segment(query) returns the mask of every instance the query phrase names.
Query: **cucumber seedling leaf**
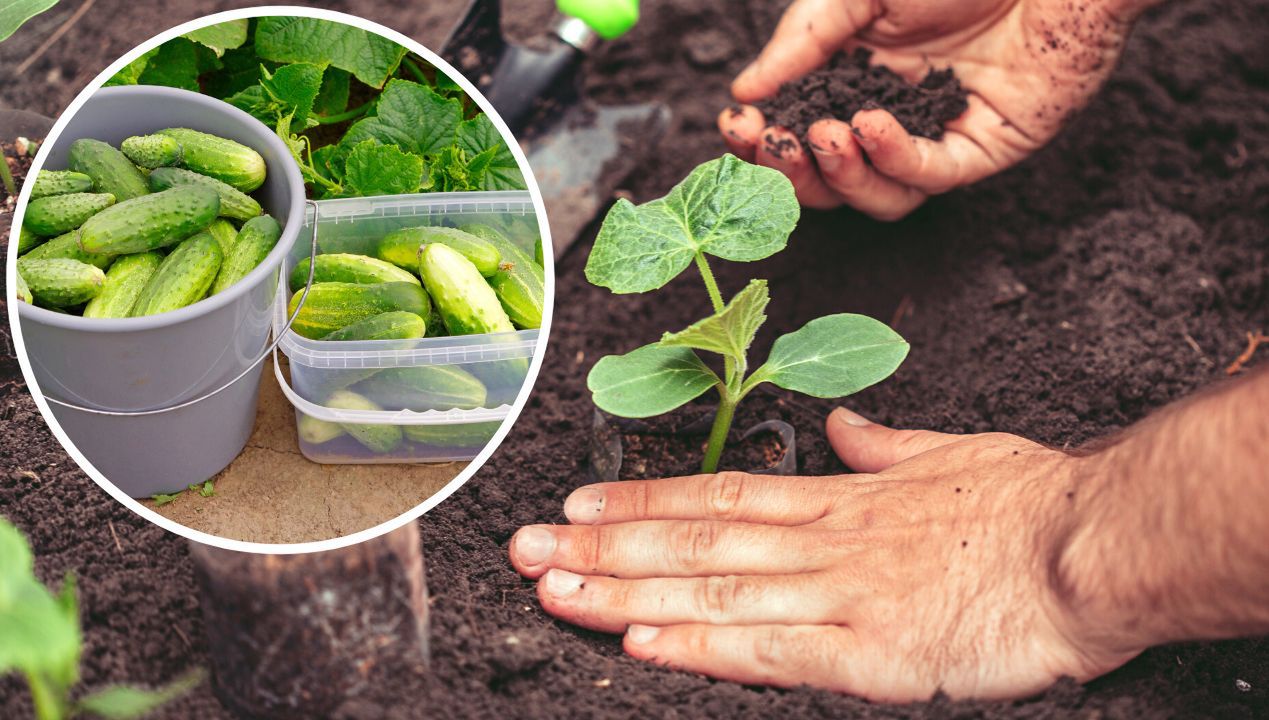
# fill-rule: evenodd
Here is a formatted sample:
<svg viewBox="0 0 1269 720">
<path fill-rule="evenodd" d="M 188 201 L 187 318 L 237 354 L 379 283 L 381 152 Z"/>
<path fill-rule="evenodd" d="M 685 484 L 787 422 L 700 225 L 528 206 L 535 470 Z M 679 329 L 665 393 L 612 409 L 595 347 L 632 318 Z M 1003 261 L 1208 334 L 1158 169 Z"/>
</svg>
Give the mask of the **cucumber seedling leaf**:
<svg viewBox="0 0 1269 720">
<path fill-rule="evenodd" d="M 28 543 L 15 526 L 0 517 L 0 639 L 0 675 L 13 670 L 55 678 L 68 684 L 73 682 L 79 658 L 80 638 L 73 582 L 67 582 L 60 596 L 55 597 L 33 574 L 33 560 Z"/>
<path fill-rule="evenodd" d="M 759 328 L 766 319 L 765 310 L 770 300 L 766 280 L 754 279 L 730 301 L 722 311 L 697 322 L 677 333 L 665 333 L 658 344 L 664 347 L 688 347 L 716 353 L 732 358 L 743 370 L 748 350 Z"/>
<path fill-rule="evenodd" d="M 183 37 L 206 46 L 214 52 L 217 57 L 221 57 L 226 50 L 238 48 L 247 41 L 249 19 L 239 19 L 208 26 L 186 33 Z"/>
<path fill-rule="evenodd" d="M 664 197 L 637 206 L 625 199 L 619 200 L 606 216 L 586 266 L 587 280 L 618 293 L 637 293 L 660 288 L 688 267 L 697 254 L 707 254 L 734 261 L 754 261 L 768 257 L 784 248 L 799 216 L 799 206 L 791 183 L 780 171 L 747 163 L 729 154 L 701 165 Z"/>
<path fill-rule="evenodd" d="M 346 160 L 342 183 L 345 193 L 352 197 L 362 196 L 389 195 L 414 193 L 418 191 L 424 172 L 424 160 L 419 156 L 403 152 L 395 146 L 379 144 L 373 140 L 365 140 L 355 146 Z"/>
<path fill-rule="evenodd" d="M 312 18 L 282 16 L 260 17 L 254 36 L 256 51 L 261 58 L 284 63 L 304 62 L 320 65 L 331 65 L 349 72 L 363 82 L 375 88 L 380 88 L 397 69 L 407 52 L 406 48 L 376 34 L 348 25 Z"/>
<path fill-rule="evenodd" d="M 908 354 L 909 344 L 887 325 L 867 316 L 846 313 L 826 316 L 811 321 L 798 330 L 777 338 L 766 363 L 755 372 L 745 385 L 752 387 L 762 382 L 770 382 L 782 388 L 821 398 L 833 398 L 847 396 L 883 380 L 894 372 Z"/>
<path fill-rule="evenodd" d="M 682 347 L 665 347 L 652 343 L 620 356 L 606 356 L 596 363 L 588 375 L 587 384 L 596 405 L 606 411 L 622 417 L 641 418 L 668 412 L 696 398 L 720 383 L 719 379 L 691 349 Z"/>
<path fill-rule="evenodd" d="M 157 690 L 150 690 L 129 686 L 114 686 L 90 693 L 77 703 L 77 709 L 110 720 L 126 720 L 142 717 L 163 705 L 185 694 L 203 682 L 205 675 L 203 671 L 197 670 L 188 673 L 170 684 Z"/>
<path fill-rule="evenodd" d="M 51 8 L 56 4 L 58 0 L 4 0 L 0 5 L 0 41 L 5 40 L 26 22 L 33 17 Z"/>
</svg>

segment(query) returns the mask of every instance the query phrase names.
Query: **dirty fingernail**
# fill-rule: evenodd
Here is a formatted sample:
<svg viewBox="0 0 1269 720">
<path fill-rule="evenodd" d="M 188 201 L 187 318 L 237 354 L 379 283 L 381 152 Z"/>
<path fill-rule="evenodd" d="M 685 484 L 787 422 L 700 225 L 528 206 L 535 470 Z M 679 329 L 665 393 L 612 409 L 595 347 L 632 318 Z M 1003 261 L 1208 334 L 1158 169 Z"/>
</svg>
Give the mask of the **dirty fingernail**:
<svg viewBox="0 0 1269 720">
<path fill-rule="evenodd" d="M 812 151 L 816 159 L 816 161 L 822 173 L 831 174 L 835 173 L 841 168 L 843 160 L 841 155 L 822 149 L 812 144 Z"/>
<path fill-rule="evenodd" d="M 872 423 L 862 416 L 844 407 L 837 407 L 834 412 L 839 418 L 847 424 L 856 427 L 865 427 Z"/>
<path fill-rule="evenodd" d="M 548 530 L 538 527 L 525 527 L 519 531 L 515 537 L 515 551 L 518 558 L 526 565 L 539 565 L 549 559 L 556 549 L 556 541 L 554 535 Z"/>
<path fill-rule="evenodd" d="M 583 585 L 584 579 L 581 575 L 558 569 L 552 569 L 544 576 L 543 581 L 546 593 L 557 598 L 565 598 L 577 592 Z"/>
<path fill-rule="evenodd" d="M 599 520 L 604 504 L 604 493 L 596 487 L 582 487 L 570 494 L 564 503 L 564 512 L 569 521 L 578 524 L 591 524 Z"/>
<path fill-rule="evenodd" d="M 632 624 L 627 628 L 627 636 L 632 643 L 637 644 L 645 644 L 653 641 L 660 634 L 660 628 L 651 626 Z"/>
</svg>

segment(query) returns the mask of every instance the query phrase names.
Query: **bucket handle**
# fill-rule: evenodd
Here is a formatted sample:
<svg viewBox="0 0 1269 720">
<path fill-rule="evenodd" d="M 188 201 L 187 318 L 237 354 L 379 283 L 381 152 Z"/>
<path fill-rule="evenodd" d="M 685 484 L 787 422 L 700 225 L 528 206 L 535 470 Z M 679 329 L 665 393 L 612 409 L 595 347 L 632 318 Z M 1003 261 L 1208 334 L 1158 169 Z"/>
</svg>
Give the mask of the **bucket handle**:
<svg viewBox="0 0 1269 720">
<path fill-rule="evenodd" d="M 111 410 L 87 407 L 45 396 L 47 402 L 73 410 L 99 415 L 118 417 L 136 417 L 157 415 L 186 408 L 210 398 L 227 389 L 249 374 L 262 362 L 272 354 L 294 322 L 303 307 L 314 279 L 318 246 L 317 237 L 317 202 L 305 199 L 306 213 L 311 208 L 315 219 L 311 236 L 309 271 L 306 283 L 296 308 L 273 340 L 256 359 L 233 378 L 216 388 L 178 404 L 153 409 L 135 410 Z M 280 266 L 279 271 L 279 284 L 287 281 Z"/>
</svg>

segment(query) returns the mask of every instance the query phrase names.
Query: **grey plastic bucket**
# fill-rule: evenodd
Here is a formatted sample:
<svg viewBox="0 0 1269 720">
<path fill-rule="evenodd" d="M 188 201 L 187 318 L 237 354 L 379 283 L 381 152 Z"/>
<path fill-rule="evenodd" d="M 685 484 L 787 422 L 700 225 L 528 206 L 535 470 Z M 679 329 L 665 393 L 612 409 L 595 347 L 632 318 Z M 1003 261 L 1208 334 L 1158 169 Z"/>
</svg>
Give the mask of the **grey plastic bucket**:
<svg viewBox="0 0 1269 720">
<path fill-rule="evenodd" d="M 241 281 L 223 292 L 177 311 L 139 318 L 93 319 L 58 313 L 22 303 L 19 310 L 22 333 L 34 376 L 60 425 L 85 458 L 111 482 L 133 498 L 174 491 L 216 475 L 241 452 L 254 426 L 262 355 L 268 342 L 278 271 L 304 224 L 305 191 L 300 172 L 282 141 L 260 121 L 226 103 L 192 92 L 169 88 L 139 86 L 104 88 L 88 98 L 51 147 L 44 168 L 65 168 L 70 142 L 87 136 L 118 145 L 124 138 L 170 127 L 188 127 L 235 140 L 257 150 L 267 162 L 267 180 L 254 196 L 284 226 L 280 241 L 263 262 Z M 160 410 L 198 398 L 232 380 L 255 362 L 254 369 L 218 393 L 182 408 L 153 414 L 124 416 L 95 413 L 62 404 L 109 411 Z"/>
</svg>

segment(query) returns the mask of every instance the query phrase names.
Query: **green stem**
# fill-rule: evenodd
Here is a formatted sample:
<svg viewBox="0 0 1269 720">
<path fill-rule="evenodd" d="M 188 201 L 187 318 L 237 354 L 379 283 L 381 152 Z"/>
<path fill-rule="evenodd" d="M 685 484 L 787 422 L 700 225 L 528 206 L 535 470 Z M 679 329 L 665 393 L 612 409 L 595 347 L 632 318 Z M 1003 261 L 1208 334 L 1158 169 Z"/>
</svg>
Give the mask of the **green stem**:
<svg viewBox="0 0 1269 720">
<path fill-rule="evenodd" d="M 335 115 L 325 116 L 314 116 L 320 125 L 329 125 L 355 119 L 365 114 L 374 103 L 374 100 L 370 100 L 358 107 Z"/>
<path fill-rule="evenodd" d="M 64 705 L 64 698 L 60 698 L 53 688 L 51 683 L 45 678 L 37 673 L 26 673 L 31 694 L 37 720 L 62 720 L 67 714 Z"/>
<path fill-rule="evenodd" d="M 702 463 L 702 473 L 709 474 L 717 471 L 718 464 L 730 430 L 737 401 L 729 391 L 720 387 L 720 400 L 718 408 L 709 436 L 706 453 Z"/>
<path fill-rule="evenodd" d="M 708 293 L 715 312 L 720 312 L 724 309 L 724 305 L 721 294 L 713 274 L 703 253 L 698 252 L 695 257 L 696 264 L 703 278 Z"/>
<path fill-rule="evenodd" d="M 430 86 L 431 82 L 413 60 L 409 58 L 405 58 L 404 63 L 406 67 L 419 83 Z"/>
<path fill-rule="evenodd" d="M 11 196 L 16 197 L 18 191 L 14 180 L 8 166 L 7 158 L 0 152 L 0 178 L 7 193 Z"/>
</svg>

